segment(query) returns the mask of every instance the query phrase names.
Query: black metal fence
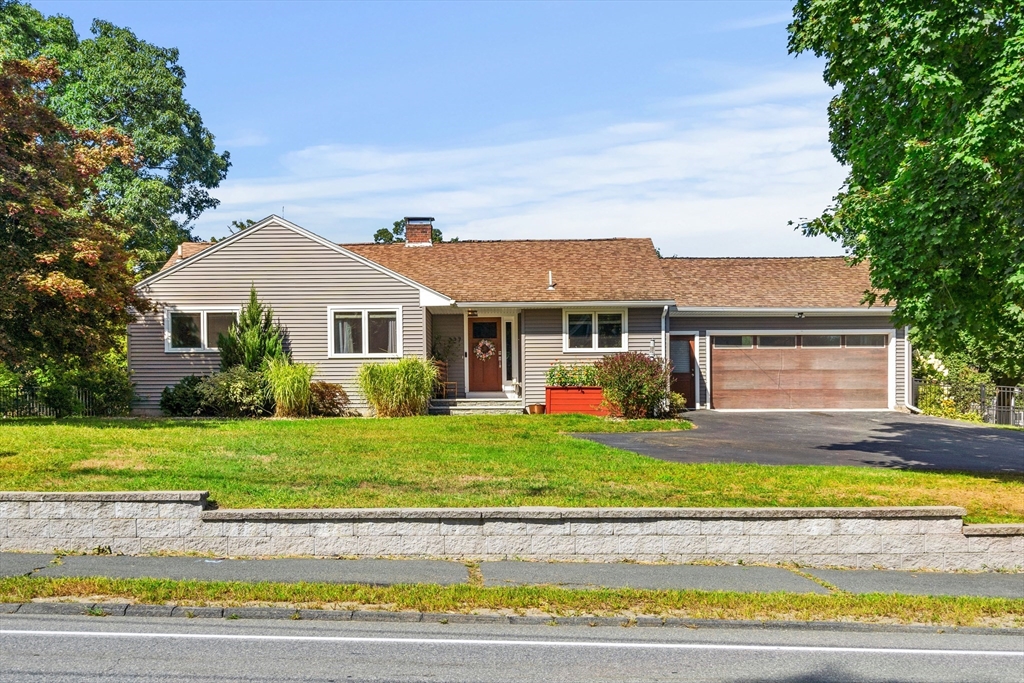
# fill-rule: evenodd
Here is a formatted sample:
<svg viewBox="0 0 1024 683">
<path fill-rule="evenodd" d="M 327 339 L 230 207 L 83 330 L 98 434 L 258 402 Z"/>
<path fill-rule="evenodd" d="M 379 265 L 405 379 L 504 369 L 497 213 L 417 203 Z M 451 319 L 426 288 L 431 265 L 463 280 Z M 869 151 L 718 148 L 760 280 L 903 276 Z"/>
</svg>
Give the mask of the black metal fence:
<svg viewBox="0 0 1024 683">
<path fill-rule="evenodd" d="M 0 417 L 8 418 L 15 417 L 63 417 L 71 415 L 86 416 L 98 416 L 107 414 L 105 407 L 99 407 L 90 392 L 79 388 L 73 388 L 57 393 L 48 394 L 45 390 L 28 387 L 0 387 Z"/>
<path fill-rule="evenodd" d="M 926 413 L 950 417 L 973 416 L 987 423 L 1024 427 L 1024 387 L 1016 386 L 1000 386 L 993 384 L 976 384 L 936 383 L 915 379 L 913 383 L 912 404 Z"/>
</svg>

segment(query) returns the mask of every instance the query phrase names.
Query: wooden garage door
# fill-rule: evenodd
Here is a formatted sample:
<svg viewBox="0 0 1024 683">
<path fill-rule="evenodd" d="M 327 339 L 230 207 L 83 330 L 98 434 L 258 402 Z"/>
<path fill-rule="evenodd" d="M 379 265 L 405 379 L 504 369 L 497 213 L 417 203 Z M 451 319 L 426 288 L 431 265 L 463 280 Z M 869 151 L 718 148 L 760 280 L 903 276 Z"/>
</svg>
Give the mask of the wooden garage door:
<svg viewBox="0 0 1024 683">
<path fill-rule="evenodd" d="M 807 348 L 798 343 L 794 348 L 762 348 L 754 345 L 749 348 L 718 348 L 712 343 L 711 372 L 712 407 L 721 409 L 736 408 L 786 409 L 869 408 L 886 408 L 888 404 L 888 350 L 884 347 L 853 347 Z"/>
</svg>

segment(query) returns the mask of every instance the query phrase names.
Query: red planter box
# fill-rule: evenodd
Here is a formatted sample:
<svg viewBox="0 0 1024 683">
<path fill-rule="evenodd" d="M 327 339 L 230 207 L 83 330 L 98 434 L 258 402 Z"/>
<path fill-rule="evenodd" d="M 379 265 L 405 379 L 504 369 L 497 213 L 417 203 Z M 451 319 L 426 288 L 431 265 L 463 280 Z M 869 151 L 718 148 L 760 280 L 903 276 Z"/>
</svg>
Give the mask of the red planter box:
<svg viewBox="0 0 1024 683">
<path fill-rule="evenodd" d="M 609 409 L 602 404 L 604 399 L 602 387 L 559 387 L 547 386 L 545 390 L 546 404 L 546 410 L 547 414 L 560 413 L 574 413 L 601 416 L 609 416 Z"/>
</svg>

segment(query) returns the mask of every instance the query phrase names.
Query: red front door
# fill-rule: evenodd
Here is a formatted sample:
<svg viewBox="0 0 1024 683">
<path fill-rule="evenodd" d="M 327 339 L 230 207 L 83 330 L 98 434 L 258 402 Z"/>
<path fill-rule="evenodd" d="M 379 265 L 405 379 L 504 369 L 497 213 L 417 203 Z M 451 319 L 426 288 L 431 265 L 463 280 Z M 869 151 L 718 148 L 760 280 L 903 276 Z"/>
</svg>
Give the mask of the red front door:
<svg viewBox="0 0 1024 683">
<path fill-rule="evenodd" d="M 473 392 L 500 392 L 502 389 L 500 328 L 501 318 L 469 318 L 469 374 L 468 391 Z"/>
</svg>

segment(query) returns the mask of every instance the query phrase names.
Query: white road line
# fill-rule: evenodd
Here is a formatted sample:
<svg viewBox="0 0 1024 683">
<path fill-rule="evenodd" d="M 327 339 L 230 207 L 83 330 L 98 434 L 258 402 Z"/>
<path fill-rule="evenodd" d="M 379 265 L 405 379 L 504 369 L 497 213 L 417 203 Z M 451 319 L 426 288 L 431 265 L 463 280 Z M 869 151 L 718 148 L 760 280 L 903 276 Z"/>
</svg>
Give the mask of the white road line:
<svg viewBox="0 0 1024 683">
<path fill-rule="evenodd" d="M 149 639 L 222 640 L 245 641 L 347 643 L 367 643 L 447 645 L 511 646 L 642 649 L 794 652 L 827 653 L 884 654 L 1024 657 L 1024 651 L 891 648 L 726 644 L 680 643 L 644 643 L 613 641 L 560 641 L 427 638 L 320 636 L 236 634 L 151 633 L 35 630 L 12 630 L 0 629 L 0 635 L 44 637 L 49 636 L 60 637 Z"/>
</svg>

